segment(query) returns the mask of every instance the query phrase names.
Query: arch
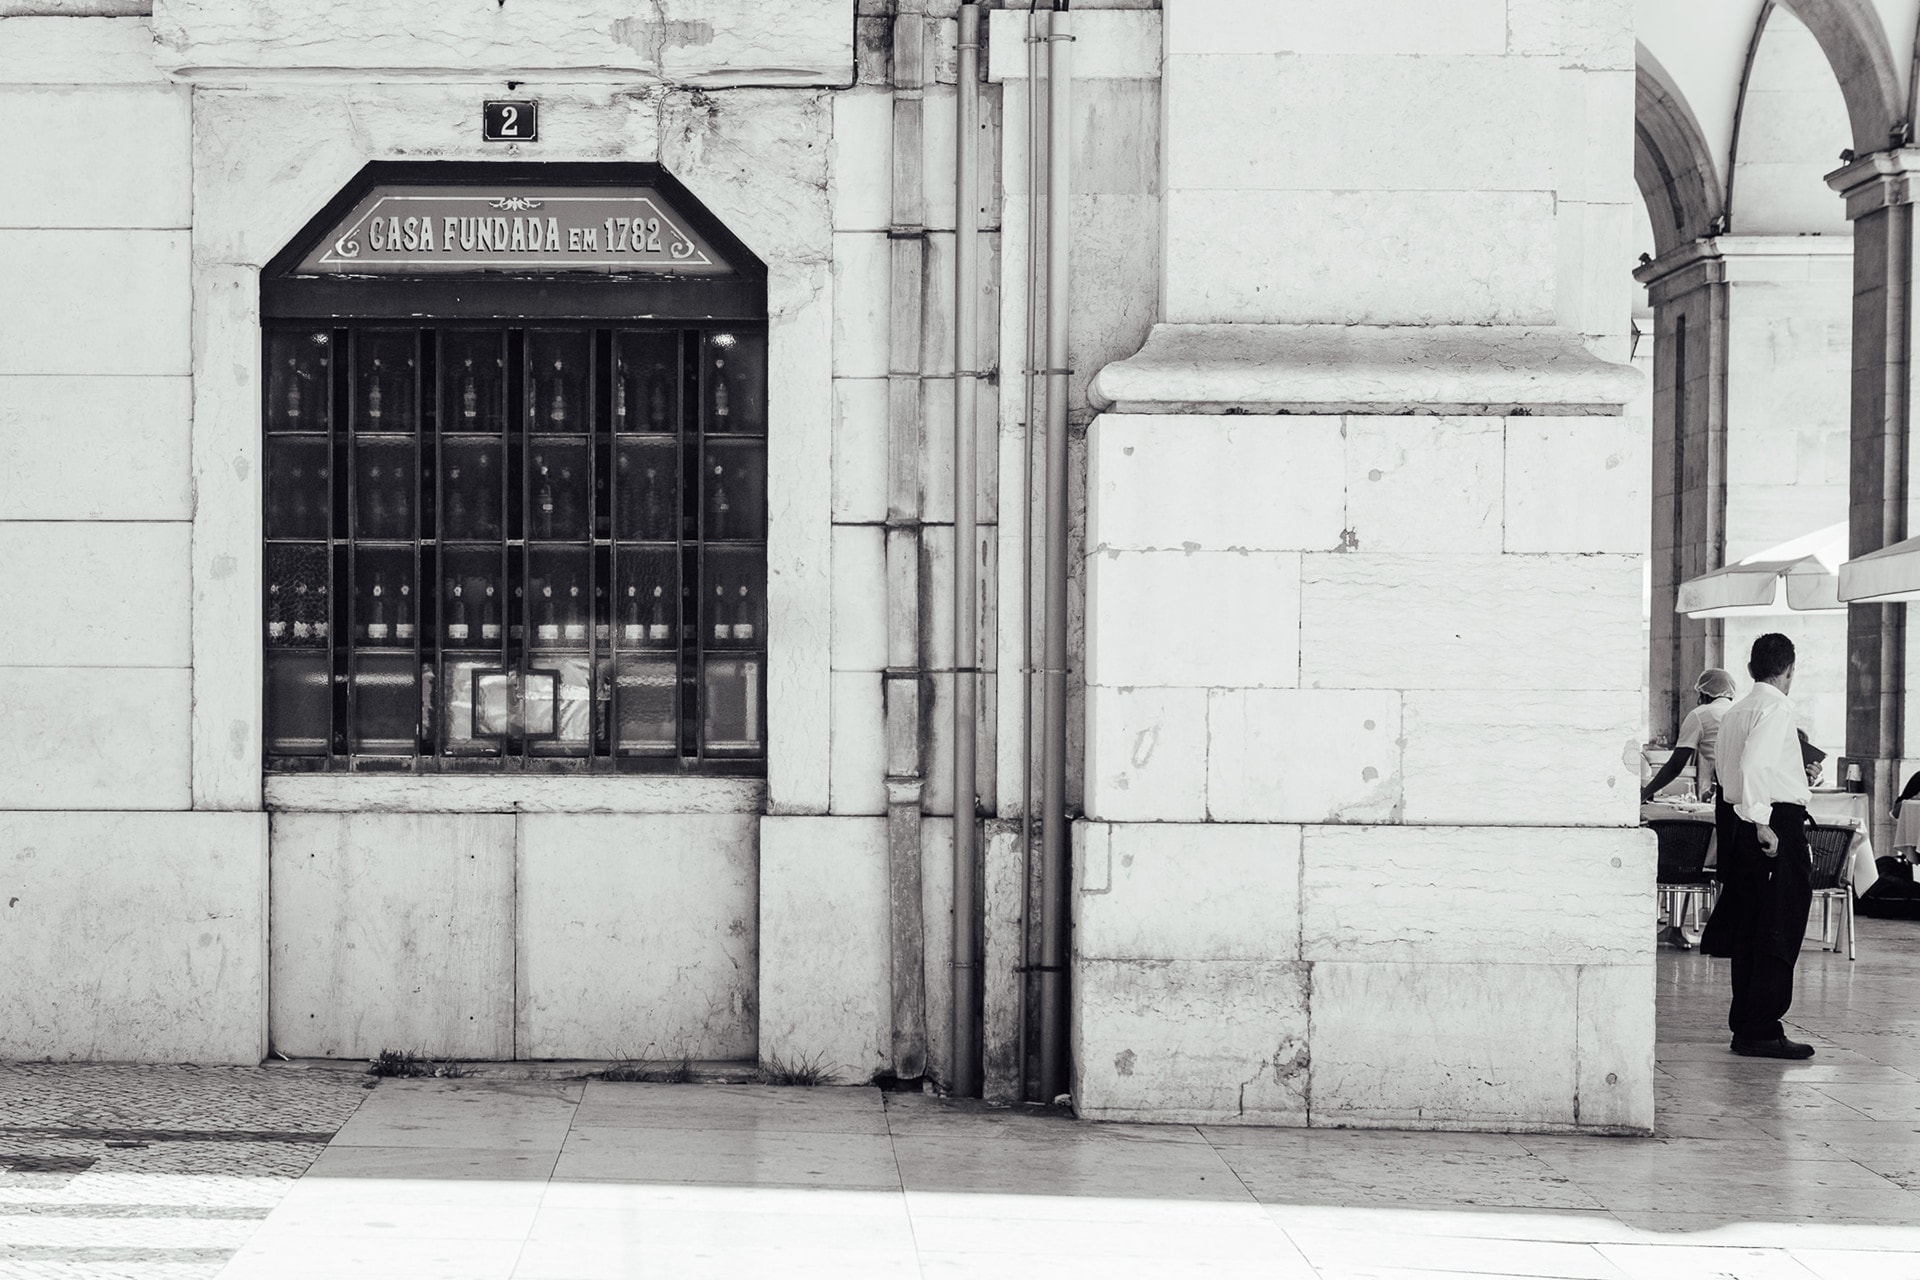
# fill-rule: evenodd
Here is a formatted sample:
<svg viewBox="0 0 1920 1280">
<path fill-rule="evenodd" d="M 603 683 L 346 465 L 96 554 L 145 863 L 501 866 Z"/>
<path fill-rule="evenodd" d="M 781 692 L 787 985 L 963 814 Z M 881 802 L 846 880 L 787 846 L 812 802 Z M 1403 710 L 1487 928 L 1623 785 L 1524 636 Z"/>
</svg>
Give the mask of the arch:
<svg viewBox="0 0 1920 1280">
<path fill-rule="evenodd" d="M 1851 134 L 1842 88 L 1833 77 L 1823 47 L 1788 7 L 1768 0 L 1757 18 L 1746 55 L 1728 150 L 1725 205 L 1728 229 L 1743 234 L 1807 234 L 1852 235 L 1843 206 L 1823 181 Z"/>
<path fill-rule="evenodd" d="M 1872 0 L 1776 0 L 1809 28 L 1825 53 L 1845 98 L 1856 153 L 1865 154 L 1905 143 L 1907 127 L 1906 104 L 1889 37 Z"/>
<path fill-rule="evenodd" d="M 1656 252 L 1662 254 L 1713 232 L 1724 211 L 1723 188 L 1702 128 L 1675 83 L 1644 45 L 1636 45 L 1635 177 L 1647 207 L 1654 233 Z"/>
</svg>

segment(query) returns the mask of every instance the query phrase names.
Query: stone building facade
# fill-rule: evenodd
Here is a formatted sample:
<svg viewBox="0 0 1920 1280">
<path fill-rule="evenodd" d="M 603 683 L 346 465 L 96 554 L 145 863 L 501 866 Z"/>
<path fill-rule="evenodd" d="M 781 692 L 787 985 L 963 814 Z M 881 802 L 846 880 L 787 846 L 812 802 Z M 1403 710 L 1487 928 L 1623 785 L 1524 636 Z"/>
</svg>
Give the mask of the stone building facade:
<svg viewBox="0 0 1920 1280">
<path fill-rule="evenodd" d="M 978 134 L 958 138 L 961 45 L 955 0 L 404 3 L 60 2 L 0 4 L 0 92 L 17 140 L 0 238 L 0 574 L 25 620 L 0 636 L 0 1057 L 227 1062 L 410 1049 L 459 1058 L 809 1059 L 842 1075 L 953 1078 L 953 931 L 980 939 L 979 1069 L 987 1097 L 1033 1096 L 1039 915 L 1039 581 L 1045 554 L 1027 271 L 1036 209 L 1027 149 L 1036 90 L 1026 6 L 982 7 Z M 1074 1107 L 1090 1118 L 1644 1131 L 1652 1126 L 1652 840 L 1635 827 L 1649 462 L 1627 339 L 1634 216 L 1635 51 L 1630 6 L 1577 0 L 1114 0 L 1073 9 L 1068 298 L 1071 495 L 1067 807 L 1073 816 L 1068 1038 Z M 672 773 L 269 771 L 264 277 L 374 164 L 498 164 L 505 192 L 537 163 L 656 166 L 765 270 L 764 767 Z M 956 160 L 979 158 L 977 538 L 955 548 Z M 978 914 L 954 920 L 955 679 L 978 676 L 977 766 Z M 537 100 L 538 141 L 484 142 L 483 101 Z M 979 651 L 954 652 L 955 558 L 979 569 Z"/>
</svg>

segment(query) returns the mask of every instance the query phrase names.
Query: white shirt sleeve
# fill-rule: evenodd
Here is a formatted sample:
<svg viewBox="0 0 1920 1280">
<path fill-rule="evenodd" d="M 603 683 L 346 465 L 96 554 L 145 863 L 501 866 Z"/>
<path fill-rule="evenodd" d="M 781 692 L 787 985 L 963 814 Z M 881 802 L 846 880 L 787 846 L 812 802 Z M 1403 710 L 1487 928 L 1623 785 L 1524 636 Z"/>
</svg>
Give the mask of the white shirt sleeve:
<svg viewBox="0 0 1920 1280">
<path fill-rule="evenodd" d="M 1674 749 L 1697 750 L 1702 736 L 1705 720 L 1704 707 L 1697 707 L 1684 718 Z"/>
<path fill-rule="evenodd" d="M 1776 801 L 1804 804 L 1806 788 L 1803 769 L 1796 777 L 1787 777 L 1783 771 L 1783 762 L 1790 758 L 1797 766 L 1800 756 L 1791 707 L 1782 701 L 1763 710 L 1748 731 L 1740 756 L 1740 780 L 1742 801 L 1734 807 L 1739 817 L 1759 825 L 1770 824 L 1772 807 Z"/>
</svg>

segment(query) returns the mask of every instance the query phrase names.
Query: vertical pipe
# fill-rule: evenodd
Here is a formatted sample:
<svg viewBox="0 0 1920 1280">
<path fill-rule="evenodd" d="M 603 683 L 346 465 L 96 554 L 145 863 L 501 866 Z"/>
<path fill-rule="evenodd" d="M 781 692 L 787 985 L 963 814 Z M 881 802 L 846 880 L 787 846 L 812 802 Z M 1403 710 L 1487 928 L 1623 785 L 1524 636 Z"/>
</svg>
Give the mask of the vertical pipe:
<svg viewBox="0 0 1920 1280">
<path fill-rule="evenodd" d="M 1027 106 L 1026 351 L 1020 504 L 1022 513 L 1021 672 L 1022 794 L 1020 860 L 1020 991 L 1017 1056 L 1020 1097 L 1030 1101 L 1029 1086 L 1029 975 L 1036 962 L 1032 944 L 1032 864 L 1034 797 L 1034 554 L 1033 451 L 1042 412 L 1041 371 L 1045 352 L 1041 295 L 1044 264 L 1042 193 L 1047 134 L 1044 99 L 1039 92 L 1044 70 L 1045 31 L 1051 12 L 1028 8 L 1026 102 Z"/>
<path fill-rule="evenodd" d="M 977 333 L 978 94 L 979 11 L 975 0 L 963 0 L 959 10 L 956 146 L 956 211 L 954 311 L 954 588 L 953 809 L 952 1048 L 951 1089 L 956 1096 L 973 1097 L 982 1093 L 981 979 L 979 966 L 980 902 L 976 872 L 976 812 L 977 598 L 978 591 L 976 486 L 978 398 Z"/>
<path fill-rule="evenodd" d="M 1043 715 L 1042 913 L 1040 1097 L 1047 1102 L 1068 1091 L 1068 1003 L 1069 923 L 1066 917 L 1070 876 L 1065 788 L 1066 724 L 1068 473 L 1068 202 L 1071 155 L 1071 119 L 1068 108 L 1071 80 L 1071 20 L 1066 0 L 1056 0 L 1049 33 L 1049 126 L 1047 244 L 1047 438 L 1045 462 L 1046 532 Z"/>
</svg>

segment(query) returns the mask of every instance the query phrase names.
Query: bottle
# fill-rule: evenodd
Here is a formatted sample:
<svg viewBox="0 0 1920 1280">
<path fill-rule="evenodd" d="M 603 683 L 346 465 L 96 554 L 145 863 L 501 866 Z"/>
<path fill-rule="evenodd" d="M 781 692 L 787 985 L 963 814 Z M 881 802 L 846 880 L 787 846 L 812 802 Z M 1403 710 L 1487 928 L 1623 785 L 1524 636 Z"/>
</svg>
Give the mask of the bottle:
<svg viewBox="0 0 1920 1280">
<path fill-rule="evenodd" d="M 663 588 L 657 584 L 653 589 L 648 634 L 649 642 L 656 644 L 665 644 L 671 642 L 670 627 L 665 610 Z"/>
<path fill-rule="evenodd" d="M 323 537 L 327 535 L 330 509 L 330 495 L 328 485 L 329 467 L 322 465 L 315 469 L 315 499 L 307 514 L 304 530 L 310 536 Z"/>
<path fill-rule="evenodd" d="M 289 421 L 297 426 L 302 416 L 303 410 L 301 380 L 296 359 L 291 357 L 287 361 L 289 369 L 287 376 L 287 391 L 285 403 L 285 415 Z"/>
<path fill-rule="evenodd" d="M 470 424 L 477 419 L 478 395 L 473 366 L 472 357 L 465 359 L 465 372 L 461 396 L 461 408 L 462 418 Z"/>
<path fill-rule="evenodd" d="M 549 421 L 557 428 L 563 428 L 568 416 L 565 401 L 563 363 L 557 359 L 554 363 L 553 390 L 548 415 Z"/>
<path fill-rule="evenodd" d="M 492 645 L 501 639 L 501 626 L 495 588 L 490 581 L 486 586 L 482 602 L 480 629 L 482 641 Z"/>
<path fill-rule="evenodd" d="M 395 604 L 394 636 L 396 641 L 411 642 L 414 637 L 414 624 L 412 620 L 410 604 L 410 583 L 402 582 Z"/>
<path fill-rule="evenodd" d="M 470 629 L 463 586 L 459 581 L 449 579 L 450 601 L 446 634 L 449 645 L 464 645 L 469 639 Z"/>
<path fill-rule="evenodd" d="M 474 520 L 475 528 L 472 536 L 479 538 L 497 537 L 497 524 L 494 518 L 500 489 L 492 472 L 493 453 L 491 449 L 483 449 L 478 456 L 479 473 L 473 487 L 478 500 L 478 505 Z"/>
<path fill-rule="evenodd" d="M 755 627 L 752 608 L 749 598 L 749 588 L 743 584 L 738 589 L 738 600 L 732 632 L 732 638 L 738 642 L 753 642 L 755 634 Z"/>
<path fill-rule="evenodd" d="M 410 537 L 412 533 L 412 492 L 404 466 L 395 466 L 392 470 L 392 485 L 390 501 L 388 505 L 389 533 L 395 537 Z"/>
<path fill-rule="evenodd" d="M 367 416 L 377 430 L 383 416 L 383 405 L 384 395 L 382 386 L 383 372 L 381 361 L 376 357 L 372 362 L 372 368 L 367 398 Z"/>
<path fill-rule="evenodd" d="M 564 638 L 569 642 L 585 642 L 587 630 L 580 599 L 580 589 L 576 578 L 570 576 L 568 591 L 563 618 L 564 628 Z"/>
<path fill-rule="evenodd" d="M 665 511 L 659 492 L 657 468 L 647 467 L 642 502 L 642 537 L 648 539 L 661 539 L 667 536 L 667 523 Z"/>
<path fill-rule="evenodd" d="M 724 467 L 716 463 L 713 467 L 714 481 L 709 518 L 708 537 L 716 539 L 726 539 L 730 516 L 730 500 L 724 486 Z"/>
<path fill-rule="evenodd" d="M 713 429 L 717 431 L 725 431 L 729 429 L 731 396 L 728 376 L 724 357 L 717 357 L 714 362 L 715 372 L 713 376 L 712 407 Z"/>
<path fill-rule="evenodd" d="M 641 643 L 646 638 L 646 627 L 642 624 L 636 585 L 627 586 L 626 599 L 623 605 L 621 636 L 622 643 L 633 644 Z"/>
<path fill-rule="evenodd" d="M 389 638 L 390 629 L 387 619 L 383 577 L 376 571 L 372 582 L 367 618 L 364 628 L 365 638 L 371 642 L 383 642 Z"/>
<path fill-rule="evenodd" d="M 567 537 L 575 532 L 577 525 L 576 510 L 576 495 L 570 466 L 562 466 L 555 492 L 555 509 L 553 524 L 560 532 L 560 536 Z"/>
<path fill-rule="evenodd" d="M 616 423 L 615 430 L 624 430 L 627 413 L 627 405 L 628 395 L 627 390 L 628 370 L 623 366 L 614 381 L 613 415 Z"/>
<path fill-rule="evenodd" d="M 276 582 L 268 585 L 268 616 L 267 631 L 270 642 L 282 642 L 287 637 L 288 625 L 284 613 L 284 603 L 281 598 L 280 585 Z"/>
<path fill-rule="evenodd" d="M 604 585 L 597 585 L 594 590 L 594 635 L 597 643 L 604 646 L 610 639 L 611 630 L 605 605 L 606 593 Z"/>
<path fill-rule="evenodd" d="M 648 426 L 652 432 L 664 432 L 669 428 L 667 379 L 665 366 L 655 363 L 648 384 Z"/>
<path fill-rule="evenodd" d="M 541 611 L 536 633 L 537 640 L 544 643 L 558 642 L 560 633 L 556 617 L 551 584 L 543 584 L 541 591 Z"/>
<path fill-rule="evenodd" d="M 379 537 L 384 533 L 387 524 L 386 491 L 383 481 L 383 469 L 376 463 L 371 467 L 363 498 L 363 527 L 360 531 L 362 536 Z"/>
<path fill-rule="evenodd" d="M 513 589 L 514 609 L 516 618 L 509 626 L 508 631 L 510 640 L 517 642 L 525 639 L 525 613 L 523 588 L 516 584 Z"/>
<path fill-rule="evenodd" d="M 444 535 L 450 537 L 460 537 L 465 531 L 467 522 L 466 517 L 465 497 L 461 484 L 461 468 L 457 465 L 449 468 L 446 480 L 446 509 Z"/>
<path fill-rule="evenodd" d="M 550 475 L 542 457 L 536 454 L 535 461 L 538 477 L 535 499 L 535 509 L 537 537 L 552 538 L 554 523 L 554 498 Z"/>
<path fill-rule="evenodd" d="M 330 612 L 329 593 L 327 587 L 323 584 L 315 587 L 314 616 L 311 625 L 311 637 L 324 645 L 330 635 Z"/>
<path fill-rule="evenodd" d="M 724 585 L 716 584 L 711 623 L 713 641 L 726 642 L 731 640 L 732 628 L 727 619 L 727 599 Z"/>
<path fill-rule="evenodd" d="M 308 613 L 307 588 L 304 583 L 296 583 L 293 593 L 294 597 L 292 625 L 292 638 L 297 641 L 312 639 L 313 632 Z"/>
</svg>

